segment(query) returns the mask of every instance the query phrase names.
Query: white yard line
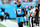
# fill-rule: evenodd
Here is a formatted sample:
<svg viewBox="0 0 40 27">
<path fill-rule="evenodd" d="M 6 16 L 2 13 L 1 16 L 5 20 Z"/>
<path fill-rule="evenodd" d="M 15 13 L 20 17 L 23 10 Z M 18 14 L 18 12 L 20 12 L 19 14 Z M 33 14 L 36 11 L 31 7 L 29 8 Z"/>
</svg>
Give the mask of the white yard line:
<svg viewBox="0 0 40 27">
<path fill-rule="evenodd" d="M 7 27 L 18 27 L 18 26 L 17 22 L 14 22 L 10 20 L 5 20 L 7 21 L 3 20 L 3 22 L 0 22 L 2 24 L 6 26 Z M 28 26 L 23 26 L 26 27 Z"/>
</svg>

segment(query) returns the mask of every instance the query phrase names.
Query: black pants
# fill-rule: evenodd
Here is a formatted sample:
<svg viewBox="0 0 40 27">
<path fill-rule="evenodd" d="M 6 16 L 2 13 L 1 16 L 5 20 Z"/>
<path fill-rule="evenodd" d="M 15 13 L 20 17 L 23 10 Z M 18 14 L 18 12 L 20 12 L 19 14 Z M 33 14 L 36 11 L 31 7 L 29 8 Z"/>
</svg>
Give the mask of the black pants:
<svg viewBox="0 0 40 27">
<path fill-rule="evenodd" d="M 33 16 L 32 18 L 32 27 L 33 27 Z"/>
<path fill-rule="evenodd" d="M 38 16 L 35 16 L 35 22 L 37 27 L 37 23 L 39 27 L 39 25 Z"/>
<path fill-rule="evenodd" d="M 2 22 L 4 18 L 4 16 L 0 16 L 1 20 Z"/>
<path fill-rule="evenodd" d="M 18 24 L 19 27 L 23 27 L 23 22 L 19 23 Z"/>
<path fill-rule="evenodd" d="M 33 17 L 30 17 L 30 27 L 33 27 Z"/>
<path fill-rule="evenodd" d="M 27 27 L 28 25 L 28 21 L 26 21 L 27 23 Z"/>
</svg>

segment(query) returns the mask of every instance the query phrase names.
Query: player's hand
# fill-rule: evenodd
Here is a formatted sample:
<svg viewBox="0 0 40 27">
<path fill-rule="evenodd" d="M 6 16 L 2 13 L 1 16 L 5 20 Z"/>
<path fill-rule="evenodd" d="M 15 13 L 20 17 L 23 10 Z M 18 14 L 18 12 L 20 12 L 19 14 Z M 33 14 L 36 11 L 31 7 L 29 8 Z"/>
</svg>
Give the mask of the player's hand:
<svg viewBox="0 0 40 27">
<path fill-rule="evenodd" d="M 26 19 L 26 16 L 24 16 L 24 19 Z"/>
</svg>

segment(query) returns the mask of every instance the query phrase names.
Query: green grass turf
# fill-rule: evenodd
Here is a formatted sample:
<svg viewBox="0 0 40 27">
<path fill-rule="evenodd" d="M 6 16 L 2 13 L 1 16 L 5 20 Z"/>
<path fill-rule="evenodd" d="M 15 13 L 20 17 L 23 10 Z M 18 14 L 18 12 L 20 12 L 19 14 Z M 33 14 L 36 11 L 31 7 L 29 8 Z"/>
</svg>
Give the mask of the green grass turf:
<svg viewBox="0 0 40 27">
<path fill-rule="evenodd" d="M 11 20 L 17 22 L 17 20 L 13 19 Z"/>
<path fill-rule="evenodd" d="M 30 22 L 29 20 L 28 25 L 30 27 Z M 27 27 L 27 22 L 25 24 Z M 34 23 L 33 26 L 34 27 L 35 27 Z"/>
<path fill-rule="evenodd" d="M 11 21 L 13 21 L 17 22 L 18 21 L 14 19 Z M 28 25 L 30 27 L 30 22 L 29 20 Z M 27 23 L 25 23 L 25 26 L 27 26 Z M 35 25 L 32 26 L 35 27 Z"/>
<path fill-rule="evenodd" d="M 0 23 L 0 27 L 7 27 L 5 26 Z"/>
</svg>

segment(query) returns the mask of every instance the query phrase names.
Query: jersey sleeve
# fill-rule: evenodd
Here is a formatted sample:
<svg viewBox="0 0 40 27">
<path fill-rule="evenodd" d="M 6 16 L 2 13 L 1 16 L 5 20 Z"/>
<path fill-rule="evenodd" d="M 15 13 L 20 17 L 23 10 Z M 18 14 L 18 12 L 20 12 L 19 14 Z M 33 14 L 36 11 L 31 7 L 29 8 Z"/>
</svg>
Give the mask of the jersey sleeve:
<svg viewBox="0 0 40 27">
<path fill-rule="evenodd" d="M 24 8 L 26 10 L 24 6 L 25 5 L 22 5 L 22 9 L 24 12 Z"/>
</svg>

